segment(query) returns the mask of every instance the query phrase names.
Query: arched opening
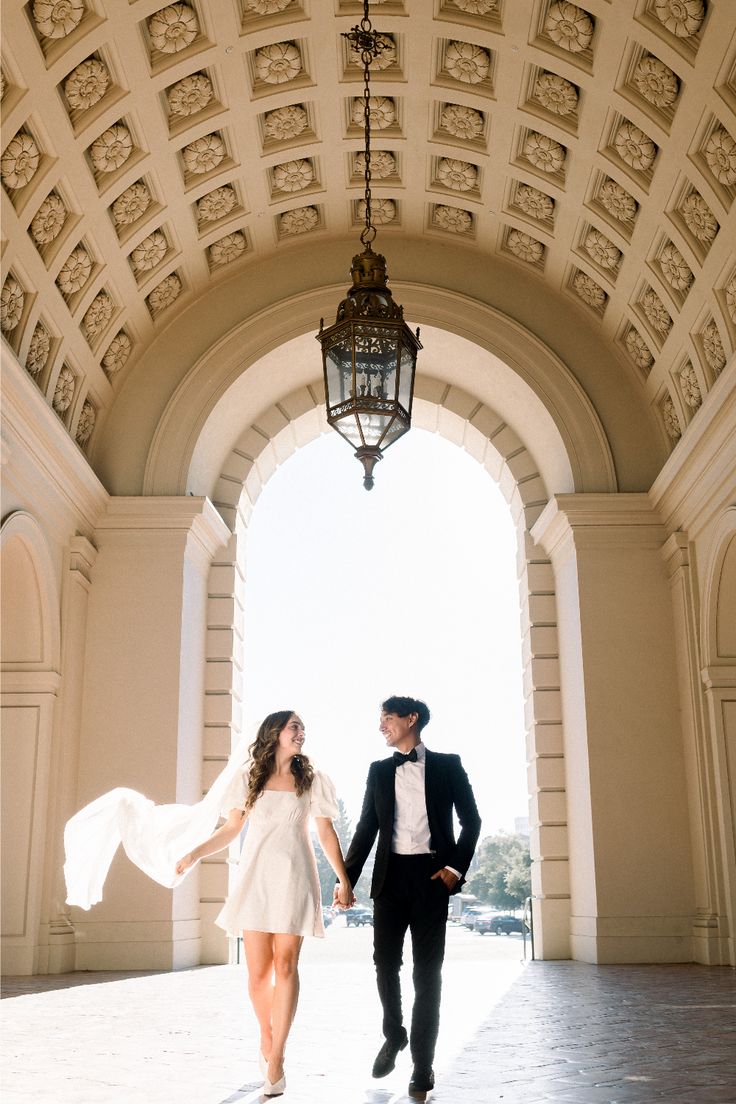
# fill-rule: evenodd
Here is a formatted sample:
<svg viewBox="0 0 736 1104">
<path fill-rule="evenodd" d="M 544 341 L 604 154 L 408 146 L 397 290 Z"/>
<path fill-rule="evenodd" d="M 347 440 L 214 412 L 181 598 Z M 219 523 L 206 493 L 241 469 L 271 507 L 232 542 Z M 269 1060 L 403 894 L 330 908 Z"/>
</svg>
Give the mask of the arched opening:
<svg viewBox="0 0 736 1104">
<path fill-rule="evenodd" d="M 475 396 L 425 376 L 418 385 L 413 423 L 462 447 L 490 473 L 507 501 L 516 530 L 518 586 L 521 615 L 522 657 L 533 870 L 532 880 L 538 955 L 547 958 L 569 958 L 569 888 L 565 780 L 554 583 L 551 563 L 530 537 L 530 529 L 548 502 L 548 491 L 534 455 L 505 419 Z M 212 567 L 209 601 L 213 612 L 209 636 L 206 722 L 209 726 L 210 771 L 213 747 L 219 746 L 222 759 L 242 729 L 241 674 L 246 617 L 241 551 L 253 510 L 261 489 L 279 465 L 298 448 L 327 431 L 324 412 L 311 386 L 280 397 L 237 436 L 228 454 L 221 456 L 204 447 L 198 452 L 200 477 L 216 455 L 221 465 L 214 487 L 214 502 L 233 534 L 225 554 Z M 207 921 L 216 914 L 227 885 L 225 864 L 211 863 L 207 878 L 208 896 L 202 899 L 204 960 L 221 962 L 225 954 L 221 939 L 209 934 Z M 565 465 L 564 448 L 558 436 L 556 447 L 562 451 L 557 463 Z"/>
<path fill-rule="evenodd" d="M 714 535 L 711 558 L 707 570 L 704 609 L 703 648 L 707 663 L 725 666 L 736 664 L 736 507 L 728 510 L 722 517 Z"/>
<path fill-rule="evenodd" d="M 42 532 L 32 516 L 20 511 L 11 514 L 0 528 L 1 588 L 4 623 L 2 638 L 2 829 L 5 852 L 14 858 L 3 863 L 2 969 L 7 974 L 30 974 L 36 972 L 39 962 L 38 938 L 43 881 L 45 826 L 54 710 L 59 679 L 59 615 L 53 569 Z"/>
<path fill-rule="evenodd" d="M 460 753 L 472 782 L 483 821 L 483 835 L 515 831 L 515 820 L 528 817 L 524 718 L 515 533 L 508 506 L 492 478 L 468 454 L 440 436 L 416 429 L 387 455 L 375 493 L 365 495 L 342 442 L 335 434 L 323 436 L 288 459 L 272 476 L 256 504 L 245 549 L 244 730 L 253 732 L 264 715 L 287 702 L 302 712 L 307 725 L 307 750 L 333 778 L 354 825 L 358 817 L 368 763 L 386 754 L 377 727 L 378 704 L 392 692 L 410 693 L 428 700 L 433 718 L 425 738 L 434 750 Z"/>
<path fill-rule="evenodd" d="M 736 963 L 736 562 L 736 508 L 731 507 L 720 518 L 714 529 L 711 544 L 711 555 L 705 570 L 702 635 L 703 668 L 701 673 L 713 739 L 708 760 L 712 764 L 713 778 L 707 789 L 713 794 L 712 813 L 716 826 L 716 870 L 713 889 L 719 927 L 724 946 L 724 961 Z"/>
<path fill-rule="evenodd" d="M 649 435 L 644 429 L 636 438 L 634 421 L 624 427 L 634 438 L 614 456 L 601 416 L 576 377 L 552 350 L 517 322 L 482 303 L 436 289 L 400 289 L 413 298 L 405 303 L 406 317 L 421 324 L 424 346 L 417 386 L 430 401 L 449 405 L 442 396 L 449 390 L 471 394 L 475 401 L 463 417 L 482 403 L 491 407 L 505 424 L 529 435 L 537 444 L 537 460 L 550 493 L 615 491 L 618 487 L 648 485 L 648 476 L 628 468 L 632 460 L 644 459 L 649 450 L 640 447 Z M 323 291 L 284 302 L 240 323 L 192 364 L 171 395 L 147 444 L 137 440 L 150 424 L 150 416 L 131 425 L 131 411 L 123 409 L 105 437 L 105 462 L 117 465 L 116 493 L 166 494 L 216 494 L 215 485 L 229 451 L 242 433 L 245 411 L 252 424 L 260 425 L 260 415 L 289 397 L 294 401 L 275 423 L 281 429 L 289 419 L 315 406 L 322 387 L 313 328 L 323 306 Z"/>
</svg>

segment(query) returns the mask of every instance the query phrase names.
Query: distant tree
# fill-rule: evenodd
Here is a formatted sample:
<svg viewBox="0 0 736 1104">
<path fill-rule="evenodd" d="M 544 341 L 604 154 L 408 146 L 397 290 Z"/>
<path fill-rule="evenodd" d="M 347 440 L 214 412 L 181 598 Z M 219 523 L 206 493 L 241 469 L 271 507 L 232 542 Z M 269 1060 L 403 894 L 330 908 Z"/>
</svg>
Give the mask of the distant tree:
<svg viewBox="0 0 736 1104">
<path fill-rule="evenodd" d="M 336 877 L 316 838 L 315 849 L 323 905 L 332 905 L 334 888 Z M 334 818 L 333 822 L 344 856 L 352 838 L 352 824 L 343 801 L 338 798 L 338 815 Z M 374 866 L 376 846 L 374 845 L 361 873 L 359 886 L 356 895 L 360 904 L 370 904 L 370 888 Z"/>
<path fill-rule="evenodd" d="M 338 815 L 333 822 L 344 855 L 352 837 L 352 824 L 348 814 L 347 809 L 342 799 L 338 798 Z"/>
<path fill-rule="evenodd" d="M 531 896 L 531 862 L 528 837 L 516 834 L 499 833 L 483 839 L 476 853 L 477 862 L 465 888 L 467 892 L 475 894 L 482 902 L 501 909 L 515 909 L 521 907 L 526 897 Z"/>
<path fill-rule="evenodd" d="M 333 900 L 333 894 L 336 878 L 333 870 L 317 839 L 315 846 L 318 871 L 323 905 L 330 905 Z M 344 855 L 347 850 L 352 834 L 351 822 L 345 805 L 342 799 L 338 798 L 338 815 L 334 818 L 333 823 Z"/>
<path fill-rule="evenodd" d="M 522 906 L 527 897 L 531 897 L 531 861 L 527 839 L 526 851 L 517 856 L 506 875 L 506 887 L 508 894 L 518 900 Z"/>
</svg>

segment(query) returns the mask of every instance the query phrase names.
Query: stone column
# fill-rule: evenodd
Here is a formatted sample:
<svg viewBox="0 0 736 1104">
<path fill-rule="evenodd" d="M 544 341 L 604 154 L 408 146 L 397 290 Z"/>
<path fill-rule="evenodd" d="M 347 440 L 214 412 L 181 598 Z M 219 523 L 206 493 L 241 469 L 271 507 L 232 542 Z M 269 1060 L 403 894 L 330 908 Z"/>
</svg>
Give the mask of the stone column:
<svg viewBox="0 0 736 1104">
<path fill-rule="evenodd" d="M 691 960 L 693 893 L 685 775 L 670 593 L 661 550 L 667 535 L 645 494 L 556 495 L 534 526 L 531 534 L 552 558 L 556 582 L 571 881 L 571 945 L 573 958 L 594 962 L 662 962 Z"/>
<path fill-rule="evenodd" d="M 202 793 L 202 745 L 207 613 L 207 580 L 212 557 L 230 536 L 227 527 L 208 499 L 190 497 L 113 498 L 94 535 L 98 551 L 90 595 L 79 764 L 78 802 L 80 806 L 118 785 L 139 790 L 157 802 L 197 802 Z M 174 893 L 157 885 L 135 868 L 120 852 L 113 862 L 103 901 L 88 912 L 71 910 L 77 934 L 77 969 L 163 969 L 190 966 L 200 962 L 200 924 L 198 870 Z"/>
</svg>

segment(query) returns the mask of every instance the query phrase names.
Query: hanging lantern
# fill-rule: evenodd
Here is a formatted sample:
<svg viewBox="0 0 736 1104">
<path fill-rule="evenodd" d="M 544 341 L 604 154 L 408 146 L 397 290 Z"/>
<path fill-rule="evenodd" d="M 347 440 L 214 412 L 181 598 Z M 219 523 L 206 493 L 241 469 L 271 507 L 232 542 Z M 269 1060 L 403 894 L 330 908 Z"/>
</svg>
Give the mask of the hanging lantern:
<svg viewBox="0 0 736 1104">
<path fill-rule="evenodd" d="M 338 307 L 335 324 L 325 329 L 322 319 L 317 339 L 322 346 L 327 417 L 328 421 L 356 450 L 355 454 L 364 466 L 364 487 L 373 488 L 373 470 L 386 448 L 410 428 L 416 359 L 420 347 L 419 330 L 414 334 L 403 320 L 403 308 L 395 302 L 388 287 L 385 258 L 370 247 L 376 236 L 371 213 L 370 164 L 369 65 L 384 47 L 378 33 L 373 31 L 368 14 L 368 0 L 364 0 L 364 20 L 346 36 L 361 53 L 364 69 L 365 163 L 365 226 L 359 238 L 365 250 L 353 258 L 351 272 L 353 285 Z"/>
</svg>

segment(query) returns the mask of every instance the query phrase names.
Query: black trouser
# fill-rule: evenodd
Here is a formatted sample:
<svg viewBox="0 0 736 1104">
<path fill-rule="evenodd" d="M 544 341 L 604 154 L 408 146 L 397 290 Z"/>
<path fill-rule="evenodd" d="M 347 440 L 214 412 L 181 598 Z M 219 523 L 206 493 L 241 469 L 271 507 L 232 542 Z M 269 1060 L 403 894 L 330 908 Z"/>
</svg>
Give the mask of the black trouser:
<svg viewBox="0 0 736 1104">
<path fill-rule="evenodd" d="M 384 887 L 374 901 L 374 961 L 376 968 L 378 992 L 383 1006 L 383 1034 L 394 1043 L 400 1041 L 404 1034 L 399 973 L 406 930 L 410 930 L 412 938 L 414 998 L 410 1037 L 411 1052 L 415 1067 L 424 1070 L 432 1066 L 438 1032 L 442 966 L 444 955 L 449 894 L 441 879 L 431 880 L 431 876 L 439 867 L 433 855 L 404 856 L 391 854 Z"/>
</svg>

